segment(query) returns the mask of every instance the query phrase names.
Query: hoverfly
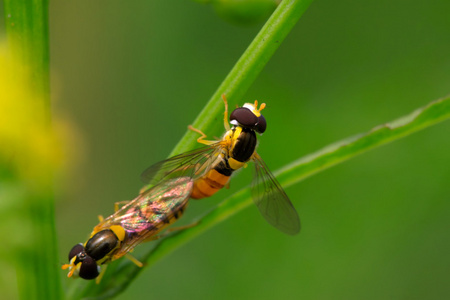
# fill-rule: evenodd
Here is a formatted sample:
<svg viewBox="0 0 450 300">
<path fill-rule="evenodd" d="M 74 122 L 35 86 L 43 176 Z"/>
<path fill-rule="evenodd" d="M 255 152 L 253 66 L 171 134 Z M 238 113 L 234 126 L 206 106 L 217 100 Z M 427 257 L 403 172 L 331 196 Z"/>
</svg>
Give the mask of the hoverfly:
<svg viewBox="0 0 450 300">
<path fill-rule="evenodd" d="M 99 283 L 106 269 L 106 265 L 100 273 L 100 266 L 108 263 L 125 255 L 137 265 L 142 268 L 143 264 L 129 254 L 137 245 L 143 242 L 159 239 L 158 233 L 178 219 L 182 214 L 186 207 L 193 188 L 193 180 L 189 177 L 178 177 L 163 181 L 142 193 L 136 198 L 120 208 L 116 204 L 116 212 L 105 219 L 101 219 L 99 224 L 95 227 L 86 243 L 76 245 L 69 251 L 69 264 L 62 265 L 62 269 L 69 269 L 68 277 L 80 277 L 84 279 L 92 279 L 96 278 Z"/>
<path fill-rule="evenodd" d="M 261 112 L 265 107 L 264 103 L 258 107 L 258 102 L 250 103 L 245 103 L 243 107 L 239 107 L 232 111 L 228 124 L 228 107 L 226 97 L 222 95 L 225 106 L 224 119 L 225 133 L 221 140 L 217 141 L 204 140 L 207 135 L 189 125 L 189 129 L 202 135 L 196 141 L 207 146 L 169 158 L 151 166 L 142 173 L 141 178 L 144 182 L 155 184 L 163 179 L 183 176 L 187 176 L 195 180 L 191 197 L 195 199 L 199 199 L 211 196 L 228 184 L 230 178 L 233 173 L 247 164 L 250 160 L 254 162 L 255 168 L 255 174 L 252 184 L 252 197 L 261 214 L 271 225 L 283 232 L 292 235 L 298 233 L 300 229 L 300 222 L 297 212 L 281 186 L 256 151 L 257 143 L 256 133 L 261 134 L 266 130 L 266 121 Z"/>
</svg>

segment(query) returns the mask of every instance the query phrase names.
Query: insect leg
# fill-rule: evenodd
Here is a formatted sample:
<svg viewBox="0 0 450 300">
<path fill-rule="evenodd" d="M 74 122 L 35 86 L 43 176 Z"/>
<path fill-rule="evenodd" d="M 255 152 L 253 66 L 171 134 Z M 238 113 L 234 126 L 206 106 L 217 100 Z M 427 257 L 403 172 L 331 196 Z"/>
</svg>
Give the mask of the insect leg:
<svg viewBox="0 0 450 300">
<path fill-rule="evenodd" d="M 106 271 L 107 265 L 103 265 L 100 273 L 98 277 L 97 277 L 95 282 L 97 283 L 95 284 L 98 284 L 102 281 L 101 280 L 103 277 Z"/>
<path fill-rule="evenodd" d="M 143 267 L 144 265 L 145 264 L 141 262 L 133 256 L 130 254 L 128 253 L 124 255 L 126 256 L 126 257 L 135 264 L 139 267 Z"/>
<path fill-rule="evenodd" d="M 75 266 L 75 265 L 71 263 L 72 264 L 66 264 L 62 265 L 61 269 L 64 270 L 66 270 L 68 268 L 73 267 L 69 272 L 67 276 L 67 277 L 71 278 L 69 277 L 72 277 L 73 274 L 75 269 L 74 270 Z"/>
<path fill-rule="evenodd" d="M 228 105 L 227 100 L 224 93 L 223 95 L 222 93 L 222 98 L 224 102 L 225 107 L 224 116 L 224 126 L 226 131 L 229 131 L 231 129 L 228 120 Z"/>
<path fill-rule="evenodd" d="M 147 242 L 157 240 L 165 237 L 169 235 L 171 232 L 183 230 L 196 226 L 199 222 L 198 221 L 188 225 L 170 228 L 166 230 L 163 234 L 151 236 L 143 240 L 143 242 Z"/>
<path fill-rule="evenodd" d="M 216 141 L 205 140 L 203 139 L 207 137 L 207 135 L 203 133 L 203 132 L 198 129 L 195 128 L 190 125 L 188 127 L 189 130 L 196 132 L 201 135 L 197 140 L 198 143 L 201 143 L 206 145 L 210 145 L 216 143 Z"/>
<path fill-rule="evenodd" d="M 119 206 L 122 205 L 122 206 L 127 204 L 127 203 L 131 201 L 128 200 L 123 200 L 125 201 L 121 201 L 115 202 L 114 206 L 114 210 L 116 213 L 119 209 Z"/>
<path fill-rule="evenodd" d="M 168 233 L 176 231 L 183 230 L 194 227 L 195 226 L 199 224 L 199 222 L 198 221 L 194 222 L 194 223 L 182 226 L 176 227 L 171 228 L 167 229 L 165 233 Z"/>
</svg>

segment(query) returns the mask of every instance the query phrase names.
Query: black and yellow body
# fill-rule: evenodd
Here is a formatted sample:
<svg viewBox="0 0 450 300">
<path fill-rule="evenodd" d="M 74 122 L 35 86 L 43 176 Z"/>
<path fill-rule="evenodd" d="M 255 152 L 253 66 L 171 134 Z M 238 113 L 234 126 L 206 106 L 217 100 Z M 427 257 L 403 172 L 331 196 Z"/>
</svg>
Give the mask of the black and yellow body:
<svg viewBox="0 0 450 300">
<path fill-rule="evenodd" d="M 87 254 L 96 260 L 99 265 L 109 262 L 113 259 L 114 255 L 122 246 L 128 237 L 127 233 L 123 227 L 119 225 L 113 225 L 106 229 L 98 230 L 96 225 L 89 239 L 84 245 L 85 250 Z"/>
<path fill-rule="evenodd" d="M 95 279 L 99 282 L 105 269 L 100 272 L 100 266 L 120 258 L 126 254 L 136 265 L 143 266 L 140 262 L 128 254 L 140 243 L 157 239 L 160 232 L 181 217 L 188 203 L 193 187 L 193 180 L 188 177 L 181 177 L 163 181 L 120 208 L 112 215 L 105 219 L 101 218 L 99 223 L 94 229 L 86 243 L 75 245 L 69 253 L 69 264 L 63 265 L 62 269 L 69 269 L 68 277 L 80 277 L 84 279 Z"/>
<path fill-rule="evenodd" d="M 224 187 L 228 183 L 233 172 L 243 167 L 252 157 L 256 150 L 257 142 L 256 134 L 253 130 L 239 126 L 235 126 L 225 133 L 223 140 L 223 147 L 226 149 L 222 155 L 222 159 L 216 162 L 206 174 L 194 181 L 194 188 L 191 197 L 194 199 L 200 199 L 211 196 Z"/>
<path fill-rule="evenodd" d="M 114 225 L 100 231 L 94 230 L 86 243 L 82 244 L 81 243 L 74 246 L 69 253 L 69 260 L 70 264 L 63 265 L 63 269 L 69 268 L 69 273 L 67 277 L 78 276 L 84 279 L 93 279 L 98 277 L 100 273 L 100 265 L 107 263 L 114 259 L 114 255 L 122 246 L 126 238 L 126 233 L 123 227 L 118 225 Z"/>
<path fill-rule="evenodd" d="M 258 102 L 248 103 L 233 110 L 228 120 L 228 105 L 224 95 L 222 95 L 225 104 L 224 121 L 225 133 L 219 141 L 205 140 L 206 136 L 203 132 L 190 126 L 187 128 L 202 135 L 196 141 L 207 146 L 175 156 L 155 164 L 146 169 L 141 177 L 145 183 L 156 184 L 161 180 L 183 176 L 187 176 L 195 180 L 191 198 L 200 199 L 212 196 L 227 185 L 233 173 L 252 161 L 255 167 L 255 175 L 252 184 L 252 193 L 253 199 L 261 213 L 271 225 L 288 234 L 297 234 L 300 229 L 300 222 L 297 212 L 282 188 L 256 151 L 258 143 L 257 135 L 265 132 L 267 126 L 266 121 L 261 112 L 265 107 L 264 103 L 258 107 Z"/>
</svg>

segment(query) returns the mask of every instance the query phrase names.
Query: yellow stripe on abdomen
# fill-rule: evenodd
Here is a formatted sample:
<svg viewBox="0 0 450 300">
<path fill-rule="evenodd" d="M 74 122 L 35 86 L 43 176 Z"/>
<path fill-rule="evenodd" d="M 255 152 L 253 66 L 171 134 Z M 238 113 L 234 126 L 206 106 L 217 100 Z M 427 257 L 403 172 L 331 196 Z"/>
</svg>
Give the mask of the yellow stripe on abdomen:
<svg viewBox="0 0 450 300">
<path fill-rule="evenodd" d="M 231 157 L 228 160 L 228 165 L 229 165 L 231 169 L 236 170 L 240 169 L 241 168 L 245 165 L 245 162 L 241 162 Z"/>
<path fill-rule="evenodd" d="M 223 175 L 214 169 L 211 169 L 206 175 L 196 180 L 194 183 L 193 192 L 192 190 L 191 198 L 196 199 L 200 199 L 211 196 L 224 187 L 228 183 L 230 176 Z"/>
</svg>

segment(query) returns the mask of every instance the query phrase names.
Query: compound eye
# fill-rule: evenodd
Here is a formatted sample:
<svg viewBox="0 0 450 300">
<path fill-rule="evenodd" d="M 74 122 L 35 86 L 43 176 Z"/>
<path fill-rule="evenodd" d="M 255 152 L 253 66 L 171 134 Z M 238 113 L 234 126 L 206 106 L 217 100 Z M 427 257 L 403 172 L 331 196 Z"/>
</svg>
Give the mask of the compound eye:
<svg viewBox="0 0 450 300">
<path fill-rule="evenodd" d="M 84 279 L 89 280 L 96 278 L 99 274 L 99 268 L 95 260 L 88 256 L 83 260 L 79 272 L 79 276 Z"/>
<path fill-rule="evenodd" d="M 259 119 L 258 117 L 258 123 L 255 130 L 259 133 L 261 133 L 261 134 L 265 132 L 266 128 L 267 125 L 266 120 L 263 115 L 260 115 Z"/>
<path fill-rule="evenodd" d="M 69 261 L 71 261 L 73 257 L 77 256 L 80 253 L 84 251 L 84 246 L 82 244 L 78 244 L 76 245 L 70 250 L 68 258 L 69 258 Z"/>
<path fill-rule="evenodd" d="M 241 126 L 249 128 L 253 128 L 258 122 L 258 117 L 249 109 L 244 107 L 240 107 L 238 108 L 237 108 L 231 113 L 230 118 L 231 123 L 233 124 L 233 121 L 237 121 Z"/>
<path fill-rule="evenodd" d="M 95 260 L 100 260 L 112 251 L 116 247 L 118 243 L 118 239 L 112 230 L 107 229 L 99 232 L 94 235 L 86 244 L 85 251 L 87 255 L 91 257 Z"/>
</svg>

